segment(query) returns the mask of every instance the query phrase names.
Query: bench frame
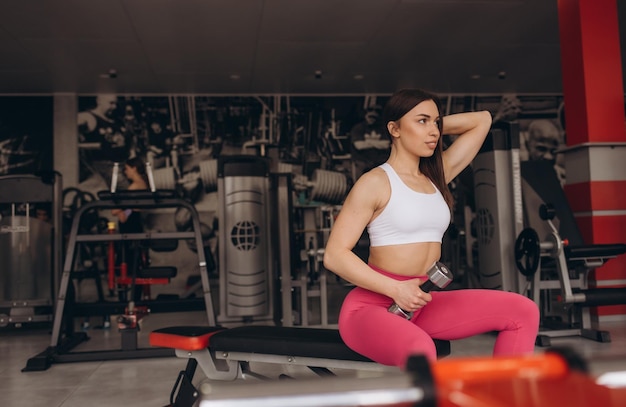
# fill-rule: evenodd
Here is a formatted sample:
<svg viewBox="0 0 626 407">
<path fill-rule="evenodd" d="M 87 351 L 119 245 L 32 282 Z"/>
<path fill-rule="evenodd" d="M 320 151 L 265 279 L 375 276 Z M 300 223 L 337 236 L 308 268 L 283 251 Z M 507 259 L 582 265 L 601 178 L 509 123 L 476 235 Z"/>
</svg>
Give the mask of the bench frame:
<svg viewBox="0 0 626 407">
<path fill-rule="evenodd" d="M 327 329 L 291 327 L 244 326 L 229 329 L 218 327 L 169 327 L 154 331 L 150 335 L 150 345 L 175 349 L 176 356 L 188 360 L 185 369 L 179 372 L 176 382 L 170 395 L 170 405 L 175 406 L 192 406 L 197 400 L 199 392 L 192 383 L 198 365 L 209 380 L 228 381 L 251 378 L 264 380 L 270 378 L 253 371 L 250 366 L 250 362 L 306 367 L 319 376 L 334 376 L 332 369 L 341 369 L 386 372 L 401 371 L 396 367 L 382 365 L 355 353 L 342 342 L 336 330 Z M 450 353 L 450 341 L 436 340 L 438 355 L 443 358 Z M 310 348 L 318 333 L 323 337 L 320 348 L 320 357 L 309 356 L 316 351 Z M 242 350 L 242 343 L 236 340 L 250 334 L 250 350 Z M 283 343 L 277 343 L 272 347 L 272 338 L 267 332 L 272 332 L 282 337 Z M 264 350 L 260 352 L 254 349 L 255 344 Z M 307 341 L 302 341 L 303 335 L 312 338 Z M 254 337 L 257 327 L 260 331 L 258 336 Z M 302 348 L 300 353 L 297 348 Z"/>
</svg>

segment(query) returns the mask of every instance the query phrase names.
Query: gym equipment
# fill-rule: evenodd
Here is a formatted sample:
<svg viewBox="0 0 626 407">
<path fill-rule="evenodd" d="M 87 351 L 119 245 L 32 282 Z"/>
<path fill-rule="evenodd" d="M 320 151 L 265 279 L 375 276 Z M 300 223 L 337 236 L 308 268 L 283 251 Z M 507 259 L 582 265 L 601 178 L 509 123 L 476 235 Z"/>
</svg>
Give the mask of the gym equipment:
<svg viewBox="0 0 626 407">
<path fill-rule="evenodd" d="M 207 263 L 204 250 L 198 250 L 196 254 L 203 288 L 203 297 L 199 298 L 138 301 L 134 304 L 124 301 L 110 301 L 78 304 L 73 301 L 72 279 L 78 245 L 87 242 L 145 242 L 149 245 L 155 245 L 157 241 L 164 242 L 183 239 L 195 239 L 197 247 L 202 246 L 199 216 L 194 206 L 185 200 L 176 197 L 175 191 L 128 191 L 113 193 L 102 191 L 98 194 L 99 200 L 85 204 L 76 212 L 68 239 L 66 255 L 55 308 L 52 333 L 50 346 L 44 351 L 28 360 L 27 365 L 22 371 L 31 371 L 46 370 L 53 363 L 173 356 L 172 349 L 137 348 L 137 325 L 122 330 L 121 349 L 77 352 L 71 352 L 74 347 L 89 339 L 85 332 L 74 332 L 74 317 L 98 315 L 131 315 L 135 308 L 146 306 L 150 312 L 177 312 L 185 310 L 206 310 L 208 324 L 215 325 L 215 320 L 207 270 Z M 131 233 L 125 234 L 105 232 L 101 234 L 79 234 L 79 226 L 82 216 L 90 210 L 122 208 L 134 209 L 176 208 L 181 206 L 187 208 L 192 216 L 193 230 L 185 232 L 157 232 Z M 156 276 L 142 275 L 146 278 L 151 278 Z M 149 269 L 142 272 L 149 273 Z"/>
<path fill-rule="evenodd" d="M 562 239 L 553 221 L 557 211 L 550 205 L 542 204 L 539 211 L 541 219 L 545 220 L 552 231 L 542 242 L 538 234 L 533 228 L 525 228 L 516 239 L 515 250 L 516 264 L 520 272 L 531 281 L 531 297 L 545 313 L 546 304 L 541 291 L 558 289 L 558 301 L 564 304 L 572 304 L 579 307 L 626 304 L 626 288 L 609 288 L 587 289 L 587 272 L 626 252 L 626 244 L 580 245 L 572 247 L 566 239 Z M 587 312 L 582 312 L 582 320 L 574 322 L 579 326 L 574 327 L 574 323 L 570 322 L 567 329 L 541 330 L 536 343 L 541 346 L 550 346 L 550 337 L 574 336 L 576 335 L 601 342 L 610 342 L 609 332 L 590 329 L 591 321 Z M 558 282 L 543 278 L 540 270 L 541 258 L 549 258 L 554 260 Z M 571 269 L 577 276 L 572 279 Z"/>
<path fill-rule="evenodd" d="M 344 174 L 332 171 L 318 169 L 314 169 L 312 177 L 312 181 L 306 185 L 311 187 L 311 199 L 331 203 L 338 203 L 342 202 L 346 195 L 348 189 L 346 177 Z"/>
<path fill-rule="evenodd" d="M 53 306 L 62 264 L 62 177 L 57 171 L 26 174 L 9 175 L 0 177 L 0 264 L 3 270 L 0 274 L 0 327 L 5 327 L 11 324 L 18 327 L 25 323 L 48 322 L 52 320 Z"/>
<path fill-rule="evenodd" d="M 108 289 L 112 293 L 117 291 L 121 301 L 127 301 L 129 292 L 132 299 L 135 292 L 135 286 L 142 286 L 142 299 L 150 299 L 150 285 L 167 284 L 177 275 L 177 268 L 170 266 L 155 267 L 150 265 L 149 250 L 157 252 L 170 252 L 176 250 L 178 246 L 178 240 L 162 240 L 157 243 L 149 240 L 145 242 L 135 241 L 128 245 L 133 256 L 125 253 L 127 247 L 121 245 L 121 263 L 116 267 L 115 241 L 109 241 L 107 268 Z M 108 234 L 116 234 L 116 222 L 108 222 Z M 135 309 L 148 309 L 143 307 L 131 307 Z"/>
<path fill-rule="evenodd" d="M 521 278 L 514 268 L 514 241 L 524 226 L 523 219 L 519 149 L 519 124 L 511 122 L 499 122 L 494 124 L 485 142 L 473 162 L 478 246 L 478 265 L 481 288 L 500 289 L 505 291 L 520 292 Z"/>
<path fill-rule="evenodd" d="M 294 204 L 293 195 L 297 193 L 318 199 L 343 199 L 340 190 L 346 190 L 346 180 L 343 174 L 317 170 L 313 172 L 314 182 L 304 181 L 305 177 L 297 175 L 293 166 L 278 162 L 278 172 L 271 172 L 269 163 L 266 158 L 248 155 L 240 156 L 221 156 L 219 160 L 218 194 L 219 212 L 218 228 L 220 271 L 220 322 L 251 319 L 260 320 L 276 318 L 281 312 L 280 325 L 291 326 L 294 322 L 309 326 L 309 298 L 319 299 L 322 326 L 328 326 L 327 309 L 326 271 L 320 266 L 323 248 L 338 207 L 302 198 L 302 203 Z M 258 239 L 250 235 L 250 250 L 241 250 L 242 233 L 248 230 L 258 233 Z M 271 293 L 280 290 L 282 302 L 274 304 L 275 297 Z M 277 266 L 281 272 L 279 278 L 268 271 Z M 257 304 L 257 309 L 246 305 L 246 301 Z M 270 295 L 261 294 L 264 288 Z M 180 216 L 180 223 L 184 224 L 184 217 Z"/>
<path fill-rule="evenodd" d="M 280 324 L 284 326 L 296 325 L 330 327 L 328 315 L 328 289 L 327 285 L 329 272 L 321 265 L 326 243 L 335 219 L 341 206 L 332 202 L 342 202 L 347 192 L 347 180 L 344 174 L 317 169 L 312 172 L 313 181 L 298 173 L 291 164 L 280 163 L 277 173 L 270 175 L 272 195 L 272 224 L 277 226 L 274 232 L 276 246 L 275 255 L 279 265 L 281 301 Z M 312 313 L 319 312 L 319 319 Z"/>
<path fill-rule="evenodd" d="M 626 244 L 617 244 L 585 245 L 564 192 L 551 162 L 543 160 L 523 162 L 521 166 L 523 185 L 523 198 L 528 228 L 522 231 L 516 240 L 515 251 L 516 264 L 521 276 L 525 277 L 525 284 L 530 287 L 528 294 L 539 306 L 541 313 L 541 327 L 537 340 L 538 346 L 549 346 L 552 337 L 579 336 L 601 342 L 610 342 L 609 332 L 597 329 L 597 320 L 593 317 L 590 307 L 603 305 L 626 304 L 626 288 L 588 288 L 588 276 L 591 271 L 601 266 L 607 261 L 626 252 Z M 546 236 L 541 241 L 540 235 Z"/>
<path fill-rule="evenodd" d="M 196 105 L 196 98 L 192 96 L 168 96 L 169 110 L 171 112 L 170 123 L 171 128 L 179 137 L 191 139 L 191 152 L 197 152 L 199 149 L 199 145 L 197 124 L 197 120 L 196 116 L 197 112 Z"/>
<path fill-rule="evenodd" d="M 345 197 L 348 191 L 348 182 L 345 174 L 338 172 L 320 169 L 314 169 L 310 180 L 305 177 L 294 177 L 294 188 L 299 192 L 306 192 L 308 200 L 329 203 L 340 203 Z M 218 190 L 218 159 L 209 160 L 201 161 L 198 166 L 198 172 L 189 172 L 183 177 L 178 176 L 173 167 L 158 168 L 152 171 L 156 189 L 173 190 L 180 184 L 191 182 L 201 182 L 205 192 L 213 192 Z M 279 162 L 278 167 L 279 172 L 292 172 L 293 166 L 287 163 Z M 247 155 L 243 157 L 251 157 Z"/>
<path fill-rule="evenodd" d="M 338 331 L 334 329 L 266 326 L 243 326 L 227 329 L 220 327 L 205 327 L 184 326 L 164 328 L 154 331 L 150 334 L 150 342 L 151 346 L 175 348 L 177 357 L 189 359 L 185 370 L 180 372 L 173 389 L 170 402 L 176 406 L 192 405 L 198 393 L 192 383 L 198 364 L 209 380 L 231 380 L 248 377 L 263 377 L 257 373 L 250 370 L 249 362 L 255 362 L 288 365 L 304 366 L 321 376 L 334 375 L 330 369 L 358 369 L 376 371 L 392 371 L 396 368 L 378 364 L 348 348 L 342 341 Z M 450 342 L 441 340 L 435 340 L 438 357 L 450 355 Z"/>
<path fill-rule="evenodd" d="M 301 201 L 316 201 L 331 204 L 340 204 L 348 193 L 348 181 L 345 173 L 321 169 L 314 169 L 309 180 L 305 175 L 295 174 L 295 168 L 292 164 L 280 162 L 278 162 L 278 173 L 292 173 L 294 176 L 292 181 L 294 190 L 301 194 Z"/>
<path fill-rule="evenodd" d="M 434 289 L 443 289 L 451 283 L 453 279 L 453 275 L 446 265 L 440 262 L 435 262 L 431 268 L 427 271 L 428 280 L 421 284 L 420 288 L 423 292 L 427 293 Z M 388 311 L 392 313 L 403 317 L 406 319 L 411 319 L 413 315 L 413 312 L 405 311 L 396 304 L 394 303 L 389 307 Z"/>
<path fill-rule="evenodd" d="M 531 228 L 524 228 L 516 240 L 515 247 L 515 255 L 516 265 L 519 271 L 527 278 L 532 277 L 539 267 L 541 248 L 539 237 L 536 231 Z M 564 242 L 556 241 L 550 247 L 558 248 Z"/>
<path fill-rule="evenodd" d="M 199 407 L 253 407 L 266 405 L 276 407 L 376 406 L 451 407 L 550 407 L 557 405 L 584 407 L 591 405 L 601 405 L 611 407 L 621 406 L 626 400 L 626 388 L 612 388 L 596 383 L 591 375 L 579 365 L 581 358 L 566 349 L 562 350 L 555 349 L 542 354 L 524 357 L 472 358 L 445 359 L 430 364 L 421 356 L 414 356 L 409 359 L 406 371 L 391 373 L 377 377 L 354 378 L 350 377 L 317 378 L 287 381 L 261 382 L 241 384 L 235 383 L 216 386 L 209 382 L 202 383 L 199 387 L 200 397 Z"/>
<path fill-rule="evenodd" d="M 280 270 L 281 312 L 280 324 L 284 326 L 300 325 L 305 326 L 315 325 L 326 328 L 330 327 L 328 307 L 329 298 L 328 281 L 333 275 L 323 267 L 322 262 L 326 243 L 335 219 L 339 211 L 340 206 L 320 203 L 294 202 L 292 198 L 294 190 L 290 174 L 277 174 L 272 178 L 275 191 L 276 191 L 273 218 L 277 228 L 276 232 Z"/>
<path fill-rule="evenodd" d="M 218 163 L 218 212 L 219 232 L 220 315 L 217 320 L 228 321 L 256 318 L 261 320 L 273 318 L 273 284 L 271 254 L 272 247 L 269 220 L 270 216 L 269 197 L 269 161 L 263 157 L 247 155 L 220 156 Z"/>
<path fill-rule="evenodd" d="M 93 194 L 87 191 L 84 191 L 74 187 L 69 187 L 64 189 L 63 188 L 62 201 L 63 205 L 62 209 L 63 215 L 63 222 L 62 226 L 64 231 L 66 232 L 70 230 L 73 219 L 76 212 L 80 207 L 86 203 L 91 202 L 97 199 Z M 81 229 L 87 230 L 92 229 L 99 219 L 97 212 L 93 211 L 83 216 L 83 222 L 81 225 Z"/>
<path fill-rule="evenodd" d="M 201 182 L 205 192 L 212 192 L 217 190 L 217 160 L 209 160 L 201 161 L 198 166 L 198 172 L 192 172 L 188 173 L 183 177 L 179 177 L 174 167 L 165 167 L 152 170 L 156 189 L 163 190 L 172 190 L 176 189 L 177 185 L 188 182 L 199 181 Z"/>
<path fill-rule="evenodd" d="M 200 406 L 336 406 L 381 405 L 390 401 L 410 403 L 397 405 L 489 406 L 491 401 L 496 406 L 538 406 L 549 401 L 562 400 L 567 405 L 588 405 L 593 401 L 609 406 L 626 396 L 626 389 L 611 389 L 598 385 L 589 377 L 586 362 L 579 356 L 567 348 L 553 348 L 542 354 L 506 357 L 474 357 L 442 359 L 449 351 L 448 342 L 436 342 L 440 359 L 431 365 L 419 354 L 408 359 L 405 373 L 396 368 L 376 364 L 353 352 L 340 341 L 337 331 L 326 329 L 247 326 L 229 329 L 210 327 L 185 327 L 167 328 L 151 333 L 150 342 L 155 346 L 175 346 L 177 357 L 189 358 L 185 370 L 180 371 L 170 397 L 170 405 L 178 407 L 195 405 L 200 398 Z M 282 380 L 251 382 L 248 379 L 271 379 L 250 369 L 250 362 L 309 367 L 319 378 L 314 379 Z M 331 369 L 358 369 L 372 371 L 365 379 L 352 376 L 335 376 Z M 197 388 L 192 383 L 198 365 L 209 379 L 201 381 Z M 617 398 L 607 398 L 609 390 Z M 583 387 L 584 392 L 570 392 Z M 244 384 L 235 379 L 247 379 Z"/>
</svg>

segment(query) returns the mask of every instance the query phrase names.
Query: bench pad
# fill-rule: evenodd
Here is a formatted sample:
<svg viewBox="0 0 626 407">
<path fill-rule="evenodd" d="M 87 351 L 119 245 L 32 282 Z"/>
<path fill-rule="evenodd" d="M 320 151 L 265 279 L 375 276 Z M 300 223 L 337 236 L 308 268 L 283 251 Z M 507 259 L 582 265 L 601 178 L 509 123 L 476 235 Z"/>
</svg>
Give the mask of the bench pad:
<svg viewBox="0 0 626 407">
<path fill-rule="evenodd" d="M 217 327 L 170 327 L 153 331 L 150 336 L 150 345 L 188 350 L 196 350 L 201 349 L 203 344 L 208 345 L 213 351 L 226 352 L 236 352 L 305 357 L 368 362 L 374 361 L 355 352 L 346 345 L 341 338 L 338 330 L 331 329 L 296 327 L 260 326 L 242 326 L 228 329 Z M 450 341 L 435 340 L 438 358 L 450 355 Z"/>
</svg>

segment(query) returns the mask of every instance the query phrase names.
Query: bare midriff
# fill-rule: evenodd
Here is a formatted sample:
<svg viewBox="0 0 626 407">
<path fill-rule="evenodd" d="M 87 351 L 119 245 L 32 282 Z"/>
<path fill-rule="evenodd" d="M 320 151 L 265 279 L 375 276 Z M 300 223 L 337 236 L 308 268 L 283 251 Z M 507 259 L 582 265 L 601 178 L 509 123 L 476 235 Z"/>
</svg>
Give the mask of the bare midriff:
<svg viewBox="0 0 626 407">
<path fill-rule="evenodd" d="M 370 247 L 368 263 L 374 265 L 379 268 L 395 274 L 409 276 L 418 276 L 425 275 L 434 262 L 438 261 L 441 255 L 441 243 L 437 242 L 422 242 L 406 244 Z"/>
</svg>

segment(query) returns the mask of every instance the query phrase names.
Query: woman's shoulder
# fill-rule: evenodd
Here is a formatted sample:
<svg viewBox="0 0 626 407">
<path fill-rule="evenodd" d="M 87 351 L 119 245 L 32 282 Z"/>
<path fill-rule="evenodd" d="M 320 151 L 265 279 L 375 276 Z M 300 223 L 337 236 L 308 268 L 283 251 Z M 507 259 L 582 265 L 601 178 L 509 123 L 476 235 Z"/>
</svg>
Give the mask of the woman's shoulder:
<svg viewBox="0 0 626 407">
<path fill-rule="evenodd" d="M 377 166 L 362 175 L 356 183 L 360 183 L 369 185 L 382 184 L 388 184 L 388 177 L 386 172 L 381 166 Z"/>
<path fill-rule="evenodd" d="M 357 195 L 361 199 L 365 200 L 370 199 L 375 200 L 379 200 L 390 193 L 390 184 L 386 173 L 381 167 L 375 167 L 361 176 L 354 185 L 351 191 L 351 195 Z"/>
<path fill-rule="evenodd" d="M 139 182 L 134 182 L 129 185 L 128 190 L 147 190 L 149 189 L 147 185 L 145 183 Z"/>
</svg>

